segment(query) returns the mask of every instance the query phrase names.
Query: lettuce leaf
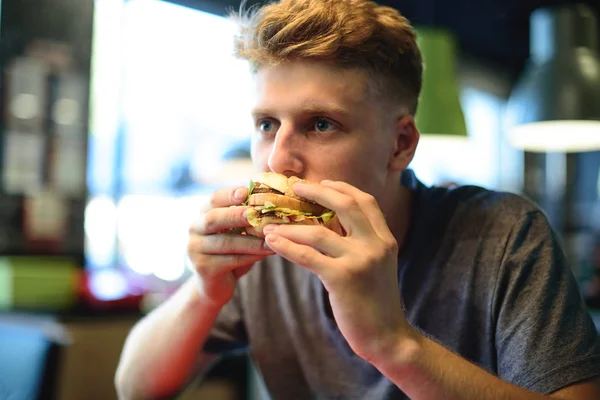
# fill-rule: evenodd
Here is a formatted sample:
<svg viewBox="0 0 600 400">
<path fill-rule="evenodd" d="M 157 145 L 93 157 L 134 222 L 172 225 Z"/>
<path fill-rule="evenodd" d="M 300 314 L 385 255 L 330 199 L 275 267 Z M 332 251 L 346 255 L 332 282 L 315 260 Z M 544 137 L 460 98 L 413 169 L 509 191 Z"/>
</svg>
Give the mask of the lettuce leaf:
<svg viewBox="0 0 600 400">
<path fill-rule="evenodd" d="M 288 217 L 290 216 L 308 218 L 322 218 L 324 222 L 328 222 L 336 214 L 332 211 L 328 211 L 320 215 L 316 215 L 309 213 L 283 207 L 276 207 L 273 203 L 269 202 L 265 202 L 265 206 L 256 206 L 255 210 L 259 211 L 262 214 L 272 213 L 279 217 Z M 302 220 L 300 219 L 296 219 L 297 221 Z"/>
<path fill-rule="evenodd" d="M 247 220 L 250 225 L 254 227 L 256 227 L 260 224 L 258 211 L 254 209 L 249 209 L 247 213 Z"/>
<path fill-rule="evenodd" d="M 248 204 L 249 198 L 250 196 L 254 190 L 255 186 L 255 182 L 252 180 L 250 180 L 249 185 L 248 195 L 246 201 L 242 204 L 245 206 L 249 205 Z"/>
<path fill-rule="evenodd" d="M 326 223 L 330 221 L 335 215 L 336 214 L 332 211 L 328 211 L 321 215 L 321 217 L 324 223 Z"/>
</svg>

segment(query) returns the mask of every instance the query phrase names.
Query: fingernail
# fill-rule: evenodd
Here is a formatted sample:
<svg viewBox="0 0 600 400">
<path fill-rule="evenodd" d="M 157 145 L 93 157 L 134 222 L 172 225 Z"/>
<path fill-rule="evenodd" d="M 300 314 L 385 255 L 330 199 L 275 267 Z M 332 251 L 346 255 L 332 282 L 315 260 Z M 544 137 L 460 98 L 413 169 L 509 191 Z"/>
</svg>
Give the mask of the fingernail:
<svg viewBox="0 0 600 400">
<path fill-rule="evenodd" d="M 249 209 L 245 209 L 247 210 L 244 210 L 243 215 L 243 219 L 247 221 L 247 215 L 249 211 Z"/>
<path fill-rule="evenodd" d="M 321 184 L 329 184 L 333 182 L 334 181 L 328 180 L 323 180 L 322 179 Z"/>
<path fill-rule="evenodd" d="M 263 241 L 263 245 L 262 245 L 264 249 L 269 250 L 267 251 L 273 252 L 273 251 L 269 245 L 268 245 L 266 241 Z"/>
<path fill-rule="evenodd" d="M 271 235 L 267 235 L 265 239 L 265 243 L 270 247 L 268 244 L 268 242 L 272 243 L 273 244 L 277 243 L 278 239 L 278 236 L 273 234 L 269 234 Z"/>
<path fill-rule="evenodd" d="M 239 201 L 244 201 L 247 195 L 247 189 L 238 188 L 234 193 L 234 198 Z"/>
<path fill-rule="evenodd" d="M 263 228 L 263 232 L 265 235 L 272 232 L 276 229 L 276 226 L 274 225 L 268 225 Z"/>
</svg>

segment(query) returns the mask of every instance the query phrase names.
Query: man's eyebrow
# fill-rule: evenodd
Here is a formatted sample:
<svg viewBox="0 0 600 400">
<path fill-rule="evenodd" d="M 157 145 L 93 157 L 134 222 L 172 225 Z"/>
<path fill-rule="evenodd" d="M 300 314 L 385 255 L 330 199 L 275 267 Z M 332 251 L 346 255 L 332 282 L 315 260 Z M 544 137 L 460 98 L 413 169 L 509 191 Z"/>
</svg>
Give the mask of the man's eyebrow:
<svg viewBox="0 0 600 400">
<path fill-rule="evenodd" d="M 265 108 L 254 108 L 251 113 L 253 117 L 261 117 L 271 115 L 273 114 L 267 109 Z"/>
<path fill-rule="evenodd" d="M 343 108 L 336 105 L 327 105 L 307 103 L 298 107 L 299 113 L 317 115 L 322 114 L 324 115 L 331 114 L 343 116 L 348 116 L 351 114 Z M 255 108 L 252 112 L 252 116 L 259 117 L 273 115 L 273 111 L 267 108 Z"/>
<path fill-rule="evenodd" d="M 302 112 L 309 114 L 334 114 L 344 116 L 349 115 L 348 111 L 343 108 L 336 105 L 327 105 L 313 104 L 309 104 L 301 108 Z"/>
</svg>

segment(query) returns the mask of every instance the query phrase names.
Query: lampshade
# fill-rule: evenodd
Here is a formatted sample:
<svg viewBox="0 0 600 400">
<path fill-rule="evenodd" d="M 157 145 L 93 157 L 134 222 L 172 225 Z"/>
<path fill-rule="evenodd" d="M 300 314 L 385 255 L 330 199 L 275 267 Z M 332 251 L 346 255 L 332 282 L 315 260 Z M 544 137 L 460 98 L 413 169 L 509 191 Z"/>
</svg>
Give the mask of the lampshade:
<svg viewBox="0 0 600 400">
<path fill-rule="evenodd" d="M 598 53 L 598 26 L 596 16 L 588 6 L 581 4 L 575 4 L 535 10 L 530 18 L 530 58 L 509 99 L 506 112 L 508 141 L 515 147 L 532 152 L 576 152 L 596 150 L 600 149 L 600 61 Z"/>
<path fill-rule="evenodd" d="M 456 40 L 452 32 L 441 28 L 416 27 L 417 42 L 423 57 L 424 64 L 423 83 L 416 120 L 417 127 L 422 134 L 426 135 L 466 137 L 467 133 L 466 125 L 459 98 L 459 88 L 456 67 Z"/>
</svg>

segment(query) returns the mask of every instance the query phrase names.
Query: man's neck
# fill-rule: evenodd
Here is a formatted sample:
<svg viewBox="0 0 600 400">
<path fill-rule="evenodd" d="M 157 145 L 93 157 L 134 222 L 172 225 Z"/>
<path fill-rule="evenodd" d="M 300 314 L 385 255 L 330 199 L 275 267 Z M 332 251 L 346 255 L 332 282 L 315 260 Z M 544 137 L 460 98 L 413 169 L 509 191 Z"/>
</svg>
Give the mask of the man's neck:
<svg viewBox="0 0 600 400">
<path fill-rule="evenodd" d="M 399 249 L 403 248 L 410 226 L 413 209 L 414 195 L 413 191 L 399 184 L 397 179 L 392 191 L 395 194 L 386 197 L 380 205 L 385 216 L 390 230 L 397 241 Z"/>
</svg>

